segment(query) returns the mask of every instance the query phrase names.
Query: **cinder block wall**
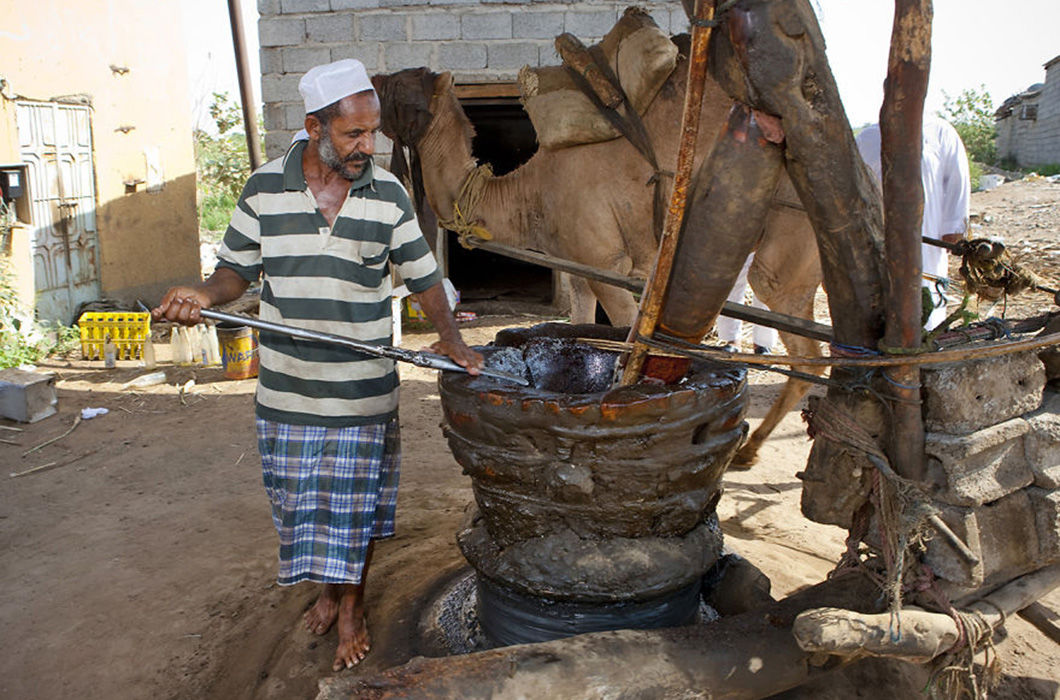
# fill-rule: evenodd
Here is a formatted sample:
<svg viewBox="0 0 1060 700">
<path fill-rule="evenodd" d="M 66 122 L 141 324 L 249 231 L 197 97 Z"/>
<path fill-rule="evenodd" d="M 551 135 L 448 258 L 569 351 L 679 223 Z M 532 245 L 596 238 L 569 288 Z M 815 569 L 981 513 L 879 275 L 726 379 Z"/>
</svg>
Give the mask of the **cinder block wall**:
<svg viewBox="0 0 1060 700">
<path fill-rule="evenodd" d="M 294 133 L 303 126 L 304 110 L 297 86 L 302 75 L 312 66 L 344 58 L 358 58 L 372 74 L 422 66 L 438 71 L 451 71 L 458 82 L 513 81 L 522 66 L 557 65 L 561 62 L 552 45 L 555 36 L 568 31 L 588 44 L 597 41 L 612 27 L 630 3 L 599 0 L 568 2 L 543 2 L 539 0 L 475 1 L 467 0 L 258 0 L 262 82 L 267 155 L 270 159 L 282 155 Z M 679 2 L 640 2 L 664 32 L 674 34 L 688 31 L 688 21 Z M 380 144 L 380 153 L 389 153 L 389 145 Z"/>
<path fill-rule="evenodd" d="M 1046 64 L 1046 78 L 1043 88 L 1036 96 L 1022 98 L 1022 105 L 1037 105 L 1037 119 L 1020 119 L 1020 105 L 1017 105 L 1011 114 L 997 122 L 998 136 L 997 143 L 998 153 L 1001 158 L 1014 158 L 1020 166 L 1029 167 L 1060 163 L 1060 55 Z"/>
</svg>

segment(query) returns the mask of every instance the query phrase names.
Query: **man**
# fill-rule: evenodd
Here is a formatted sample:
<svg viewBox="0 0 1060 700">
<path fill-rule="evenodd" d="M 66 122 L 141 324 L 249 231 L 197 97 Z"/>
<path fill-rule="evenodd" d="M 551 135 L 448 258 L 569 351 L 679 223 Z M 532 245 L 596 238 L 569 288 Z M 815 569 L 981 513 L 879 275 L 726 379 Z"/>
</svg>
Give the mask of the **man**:
<svg viewBox="0 0 1060 700">
<path fill-rule="evenodd" d="M 924 117 L 922 129 L 923 140 L 921 169 L 924 197 L 922 236 L 954 244 L 964 237 L 968 226 L 970 195 L 970 179 L 966 151 L 958 133 L 950 124 L 938 118 Z M 947 316 L 945 287 L 948 282 L 948 264 L 946 250 L 925 244 L 922 248 L 923 285 L 931 291 L 934 310 L 924 321 L 925 328 L 931 330 L 943 322 Z M 881 137 L 878 125 L 871 125 L 858 134 L 856 142 L 863 159 L 881 182 Z"/>
<path fill-rule="evenodd" d="M 740 320 L 724 316 L 718 316 L 716 323 L 716 331 L 725 351 L 734 353 L 739 351 L 739 340 L 742 324 Z M 777 331 L 769 327 L 752 323 L 752 337 L 755 354 L 763 355 L 770 354 L 777 341 Z M 745 261 L 729 295 L 727 301 L 738 304 L 744 304 L 747 285 L 747 278 L 750 266 L 754 258 L 754 253 L 751 253 Z M 752 290 L 752 306 L 759 309 L 768 310 L 767 306 L 759 300 Z"/>
<path fill-rule="evenodd" d="M 434 349 L 476 374 L 483 358 L 463 342 L 453 320 L 435 261 L 419 229 L 407 194 L 395 177 L 373 164 L 374 142 L 380 126 L 380 104 L 362 63 L 349 59 L 310 69 L 298 85 L 305 102 L 308 139 L 294 142 L 284 156 L 257 169 L 248 180 L 226 231 L 215 274 L 199 285 L 169 289 L 153 316 L 195 325 L 201 309 L 238 298 L 252 281 L 262 278 L 261 319 L 382 343 L 391 342 L 391 283 L 388 262 L 395 266 L 440 334 Z M 308 580 L 323 584 L 317 600 L 304 616 L 307 628 L 321 636 L 337 621 L 339 641 L 333 669 L 349 668 L 363 659 L 370 647 L 364 608 L 364 592 L 374 539 L 392 536 L 400 451 L 397 417 L 397 376 L 393 361 L 359 355 L 338 347 L 263 331 L 260 335 L 260 371 L 255 403 L 264 482 L 280 541 L 278 582 L 285 586 Z"/>
</svg>

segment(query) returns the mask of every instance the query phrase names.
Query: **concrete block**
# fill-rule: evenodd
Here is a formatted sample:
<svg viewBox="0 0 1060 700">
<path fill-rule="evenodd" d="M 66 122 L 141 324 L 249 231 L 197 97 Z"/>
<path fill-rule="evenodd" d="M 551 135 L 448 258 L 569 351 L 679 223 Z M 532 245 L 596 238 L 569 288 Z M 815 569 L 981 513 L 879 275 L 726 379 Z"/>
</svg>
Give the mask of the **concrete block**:
<svg viewBox="0 0 1060 700">
<path fill-rule="evenodd" d="M 379 0 L 331 0 L 331 9 L 335 11 L 350 10 L 355 10 L 374 9 L 380 7 Z"/>
<path fill-rule="evenodd" d="M 280 0 L 257 0 L 257 4 L 258 12 L 261 17 L 266 17 L 272 15 L 276 15 L 280 13 Z"/>
<path fill-rule="evenodd" d="M 270 48 L 261 48 L 259 52 L 261 74 L 278 73 L 283 73 L 283 49 L 279 47 L 272 47 Z"/>
<path fill-rule="evenodd" d="M 589 43 L 605 35 L 614 25 L 617 20 L 615 9 L 599 9 L 588 11 L 569 11 L 565 13 L 564 22 L 564 30 Z"/>
<path fill-rule="evenodd" d="M 544 43 L 539 47 L 539 53 L 538 66 L 556 66 L 562 64 L 562 60 L 555 48 L 554 44 L 550 42 Z"/>
<path fill-rule="evenodd" d="M 670 19 L 671 13 L 669 9 L 662 7 L 657 7 L 648 10 L 650 15 L 656 24 L 663 33 L 670 35 Z"/>
<path fill-rule="evenodd" d="M 365 66 L 367 71 L 371 73 L 378 70 L 380 66 L 380 54 L 381 42 L 353 42 L 331 47 L 331 60 L 335 61 L 348 58 L 353 58 L 361 61 Z"/>
<path fill-rule="evenodd" d="M 283 49 L 283 73 L 304 73 L 316 66 L 329 63 L 331 54 L 330 49 L 326 47 L 314 46 L 310 47 L 287 47 Z"/>
<path fill-rule="evenodd" d="M 513 38 L 547 39 L 551 40 L 564 32 L 564 15 L 560 12 L 526 12 L 513 19 Z"/>
<path fill-rule="evenodd" d="M 357 38 L 361 40 L 396 41 L 403 41 L 407 39 L 406 23 L 407 17 L 404 15 L 377 14 L 358 17 L 358 29 Z"/>
<path fill-rule="evenodd" d="M 691 32 L 691 26 L 687 15 L 681 7 L 677 7 L 670 10 L 670 26 L 669 31 L 671 35 Z"/>
<path fill-rule="evenodd" d="M 429 0 L 380 0 L 379 5 L 383 8 L 392 7 L 415 6 L 429 5 Z"/>
<path fill-rule="evenodd" d="M 266 131 L 286 128 L 286 105 L 290 103 L 265 103 L 263 111 L 263 118 Z"/>
<path fill-rule="evenodd" d="M 965 592 L 1003 582 L 1038 568 L 1043 561 L 1036 518 L 1029 493 L 1032 489 L 1023 489 L 992 503 L 973 508 L 942 506 L 939 516 L 980 560 L 977 564 L 970 563 L 939 534 L 935 533 L 928 542 L 924 561 L 937 575 Z"/>
<path fill-rule="evenodd" d="M 338 13 L 333 13 L 326 16 L 318 17 L 310 17 L 306 19 L 306 28 L 308 41 L 312 43 L 334 43 L 351 41 L 354 36 L 354 14 Z"/>
<path fill-rule="evenodd" d="M 928 467 L 933 473 L 933 481 L 943 485 L 932 497 L 953 505 L 975 506 L 994 501 L 1029 485 L 1034 481 L 1034 475 L 1027 461 L 1023 440 L 1029 429 L 1027 421 L 1022 418 L 1015 418 L 965 435 L 927 433 L 925 437 L 925 451 Z"/>
<path fill-rule="evenodd" d="M 298 90 L 298 85 L 301 75 L 297 74 L 283 75 L 270 74 L 262 76 L 262 99 L 264 103 L 277 102 L 290 102 L 303 100 Z"/>
<path fill-rule="evenodd" d="M 309 13 L 318 12 L 326 12 L 331 9 L 329 0 L 281 0 L 281 13 L 286 14 Z"/>
<path fill-rule="evenodd" d="M 266 158 L 271 160 L 282 156 L 290 145 L 295 132 L 281 130 L 273 131 L 271 130 L 266 133 L 265 140 Z"/>
<path fill-rule="evenodd" d="M 261 19 L 258 24 L 259 38 L 260 47 L 300 45 L 305 39 L 305 21 L 300 18 L 280 18 Z"/>
<path fill-rule="evenodd" d="M 411 17 L 411 40 L 439 41 L 460 39 L 461 33 L 461 19 L 459 14 L 448 12 L 430 12 L 421 14 L 416 14 Z"/>
<path fill-rule="evenodd" d="M 1041 564 L 1046 565 L 1060 562 L 1060 491 L 1049 490 L 1033 487 L 1026 490 L 1036 519 L 1036 529 L 1039 542 L 1041 557 Z"/>
<path fill-rule="evenodd" d="M 304 102 L 298 102 L 294 103 L 284 103 L 284 124 L 281 128 L 290 131 L 297 131 L 304 128 L 305 118 L 305 107 Z"/>
<path fill-rule="evenodd" d="M 54 374 L 26 371 L 13 368 L 0 370 L 0 417 L 26 423 L 32 423 L 57 413 L 57 397 Z"/>
<path fill-rule="evenodd" d="M 1021 353 L 954 364 L 925 368 L 922 373 L 925 425 L 926 431 L 955 434 L 966 434 L 1037 409 L 1040 405 L 1045 379 L 1044 369 L 1035 351 Z"/>
<path fill-rule="evenodd" d="M 487 52 L 485 44 L 465 42 L 455 42 L 440 45 L 438 49 L 438 63 L 441 68 L 447 70 L 476 69 L 486 68 L 487 62 Z"/>
<path fill-rule="evenodd" d="M 508 39 L 512 37 L 513 15 L 508 12 L 490 12 L 486 13 L 474 13 L 466 14 L 461 17 L 461 35 L 463 39 Z"/>
<path fill-rule="evenodd" d="M 1044 392 L 1042 407 L 1037 411 L 1025 415 L 1029 428 L 1025 441 L 1026 454 L 1029 466 L 1034 474 L 1034 481 L 1037 486 L 1047 489 L 1060 489 L 1060 394 L 1048 390 Z"/>
<path fill-rule="evenodd" d="M 424 66 L 432 66 L 431 61 L 433 45 L 429 43 L 421 42 L 417 43 L 397 43 L 385 45 L 385 69 L 388 73 L 408 68 Z"/>
<path fill-rule="evenodd" d="M 528 42 L 513 42 L 507 43 L 489 44 L 487 54 L 487 64 L 490 69 L 518 69 L 525 65 L 535 65 L 539 57 L 539 44 Z"/>
<path fill-rule="evenodd" d="M 479 0 L 429 0 L 429 4 L 432 6 L 443 6 L 466 5 L 477 5 Z"/>
</svg>

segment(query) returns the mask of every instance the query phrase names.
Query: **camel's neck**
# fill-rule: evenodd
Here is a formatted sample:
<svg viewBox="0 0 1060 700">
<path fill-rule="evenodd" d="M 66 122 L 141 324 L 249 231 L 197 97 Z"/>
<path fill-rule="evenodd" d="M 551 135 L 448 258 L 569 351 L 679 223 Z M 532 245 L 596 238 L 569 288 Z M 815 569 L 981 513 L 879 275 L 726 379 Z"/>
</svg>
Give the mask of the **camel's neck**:
<svg viewBox="0 0 1060 700">
<path fill-rule="evenodd" d="M 473 129 L 453 92 L 448 92 L 435 100 L 433 121 L 418 145 L 425 188 L 430 204 L 441 220 L 452 219 L 454 211 L 453 205 L 459 196 L 462 185 L 478 164 L 472 154 L 471 143 Z M 528 245 L 531 234 L 520 220 L 520 212 L 527 207 L 520 183 L 524 180 L 517 172 L 503 177 L 488 177 L 482 183 L 482 192 L 474 211 L 465 213 L 482 224 L 496 242 L 521 247 Z"/>
</svg>

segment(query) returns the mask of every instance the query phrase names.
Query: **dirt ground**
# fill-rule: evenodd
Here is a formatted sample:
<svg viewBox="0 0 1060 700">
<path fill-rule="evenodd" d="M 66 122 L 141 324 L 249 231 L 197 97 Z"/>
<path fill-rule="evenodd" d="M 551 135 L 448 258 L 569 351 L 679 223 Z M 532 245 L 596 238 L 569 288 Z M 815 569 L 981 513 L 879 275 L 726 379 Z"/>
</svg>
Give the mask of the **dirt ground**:
<svg viewBox="0 0 1060 700">
<path fill-rule="evenodd" d="M 0 491 L 0 679 L 0 697 L 13 699 L 106 698 L 312 698 L 321 680 L 351 678 L 401 663 L 420 652 L 416 631 L 421 602 L 438 583 L 464 566 L 453 537 L 472 497 L 470 485 L 451 456 L 439 429 L 441 413 L 433 371 L 402 365 L 401 409 L 404 455 L 397 536 L 378 545 L 367 592 L 374 649 L 361 667 L 335 675 L 330 670 L 336 632 L 317 639 L 301 627 L 300 616 L 314 596 L 309 585 L 283 589 L 275 584 L 276 539 L 261 482 L 253 427 L 252 380 L 226 381 L 220 368 L 175 367 L 159 346 L 167 383 L 143 389 L 122 388 L 123 383 L 145 372 L 130 361 L 111 371 L 81 360 L 50 359 L 41 366 L 57 373 L 60 414 L 31 425 L 0 424 L 22 431 L 0 430 L 0 449 L 6 487 Z M 728 545 L 766 571 L 778 596 L 822 580 L 842 552 L 844 531 L 806 521 L 799 511 L 800 482 L 793 475 L 804 467 L 810 444 L 797 411 L 780 425 L 753 471 L 730 473 L 719 509 Z M 1029 246 L 1032 260 L 1060 263 L 1060 185 L 1025 181 L 972 196 L 985 233 L 1004 233 L 1010 245 Z M 993 698 L 1060 698 L 1060 647 L 1017 617 L 1007 623 L 1007 638 L 998 645 L 1006 676 Z M 783 695 L 787 698 L 915 698 L 924 679 L 914 673 L 895 673 L 881 680 L 871 666 Z M 463 327 L 470 343 L 486 343 L 503 327 L 536 323 L 544 317 L 485 316 Z M 753 430 L 781 385 L 779 377 L 754 371 L 748 417 Z M 24 457 L 26 450 L 65 433 L 84 407 L 106 407 L 110 413 L 83 422 L 72 433 Z M 432 342 L 431 333 L 406 329 L 403 346 L 417 349 Z M 51 463 L 51 468 L 16 478 L 5 475 Z M 1045 296 L 1020 308 L 1050 308 Z M 1042 602 L 1060 612 L 1060 592 Z M 196 382 L 186 393 L 178 389 L 191 378 Z"/>
</svg>

